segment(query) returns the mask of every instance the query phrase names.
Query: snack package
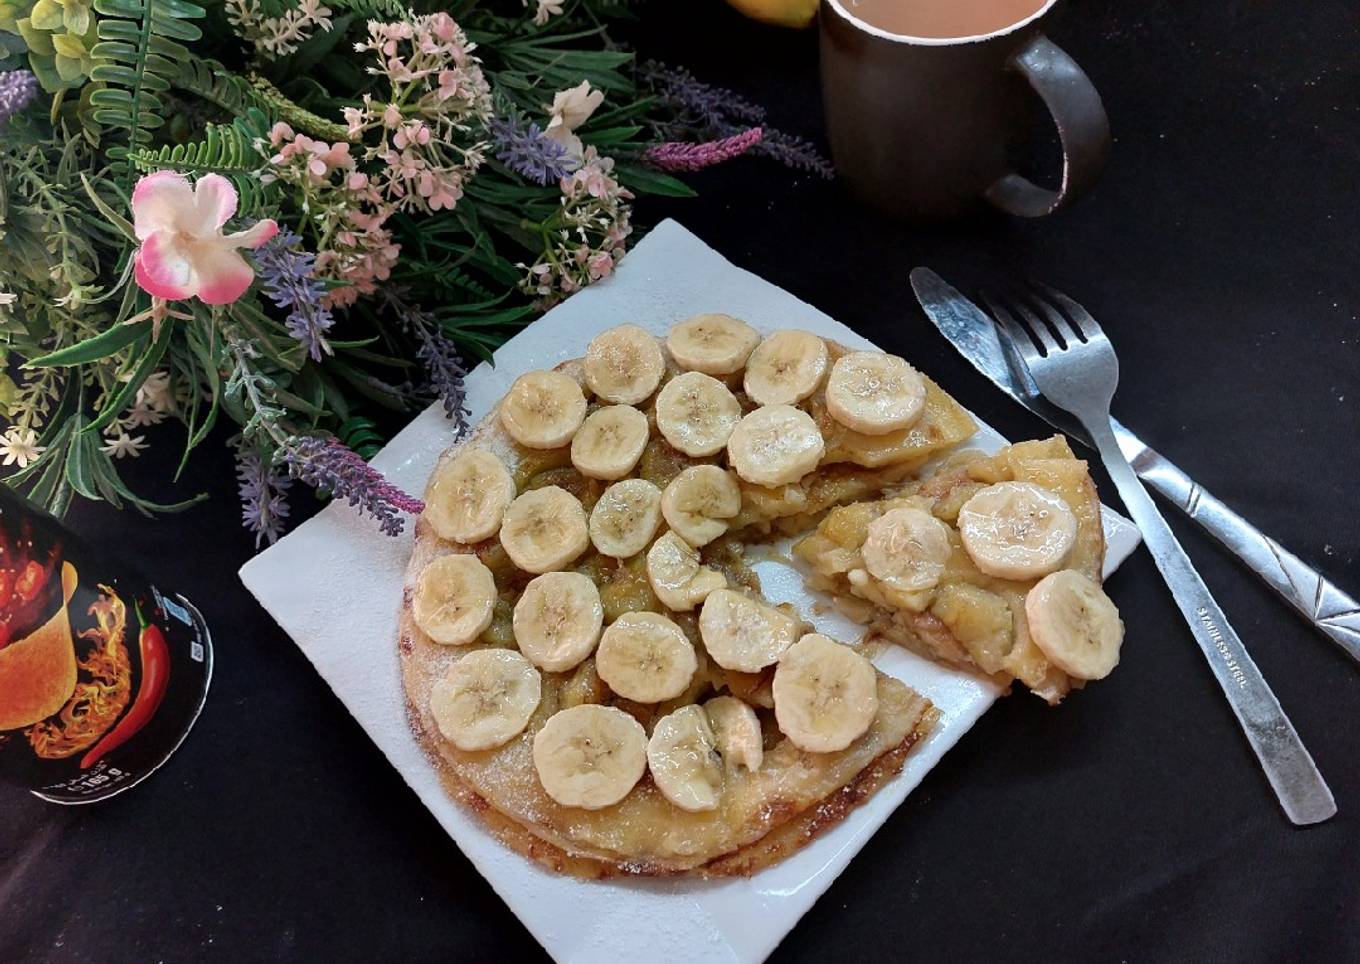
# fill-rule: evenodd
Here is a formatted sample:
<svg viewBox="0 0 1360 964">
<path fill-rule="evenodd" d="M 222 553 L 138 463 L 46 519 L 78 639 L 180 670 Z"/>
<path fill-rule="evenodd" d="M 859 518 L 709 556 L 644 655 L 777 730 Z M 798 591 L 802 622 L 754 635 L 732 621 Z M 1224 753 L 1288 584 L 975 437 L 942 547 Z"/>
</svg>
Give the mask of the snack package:
<svg viewBox="0 0 1360 964">
<path fill-rule="evenodd" d="M 208 631 L 199 612 L 181 596 L 165 592 L 126 564 L 82 544 L 69 530 L 6 487 L 0 485 L 0 777 L 55 803 L 85 803 L 105 799 L 138 783 L 161 765 L 182 741 L 201 711 L 211 675 L 212 651 Z"/>
</svg>

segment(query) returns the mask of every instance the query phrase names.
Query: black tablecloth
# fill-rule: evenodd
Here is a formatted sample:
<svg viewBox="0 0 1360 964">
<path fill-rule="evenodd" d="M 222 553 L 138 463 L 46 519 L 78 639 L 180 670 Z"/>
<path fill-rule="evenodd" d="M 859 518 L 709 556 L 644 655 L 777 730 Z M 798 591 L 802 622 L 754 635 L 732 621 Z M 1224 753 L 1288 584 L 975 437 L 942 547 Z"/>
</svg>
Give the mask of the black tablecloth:
<svg viewBox="0 0 1360 964">
<path fill-rule="evenodd" d="M 980 416 L 1014 439 L 1046 430 L 978 377 L 923 320 L 905 284 L 909 268 L 923 263 L 962 281 L 1039 277 L 1079 298 L 1105 325 L 1124 361 L 1116 413 L 1224 500 L 1344 585 L 1359 593 L 1360 296 L 1356 182 L 1360 166 L 1360 23 L 1347 0 L 1199 3 L 1072 0 L 1054 36 L 1082 63 L 1103 93 L 1117 135 L 1112 162 L 1100 186 L 1076 208 L 1041 222 L 998 220 L 930 230 L 891 224 L 851 205 L 837 186 L 746 159 L 695 178 L 700 199 L 637 205 L 640 220 L 675 216 L 726 255 L 916 363 Z M 1024 693 L 1000 702 L 937 766 L 775 953 L 775 960 L 879 959 L 1360 960 L 1360 671 L 1190 524 L 1173 521 L 1333 787 L 1341 812 L 1328 824 L 1299 831 L 1285 821 L 1148 556 L 1137 553 L 1108 585 L 1129 627 L 1122 663 L 1112 677 L 1052 709 Z M 71 516 L 83 535 L 123 551 L 201 606 L 217 639 L 217 675 L 204 715 L 186 746 L 146 785 L 101 807 L 64 809 L 0 788 L 0 960 L 537 959 L 543 954 L 234 575 L 253 543 L 238 526 L 227 454 L 209 445 L 187 471 L 182 490 L 214 492 L 209 505 L 155 522 L 83 504 Z M 636 46 L 767 104 L 774 124 L 814 136 L 820 128 L 815 36 L 756 27 L 713 0 L 645 5 Z M 162 495 L 173 446 L 163 443 L 132 475 Z"/>
</svg>

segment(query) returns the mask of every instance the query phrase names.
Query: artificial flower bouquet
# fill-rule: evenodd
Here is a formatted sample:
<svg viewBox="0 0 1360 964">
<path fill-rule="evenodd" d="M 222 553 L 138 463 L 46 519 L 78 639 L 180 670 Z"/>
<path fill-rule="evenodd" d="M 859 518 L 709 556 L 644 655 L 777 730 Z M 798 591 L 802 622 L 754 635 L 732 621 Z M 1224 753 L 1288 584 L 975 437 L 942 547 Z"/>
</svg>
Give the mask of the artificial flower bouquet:
<svg viewBox="0 0 1360 964">
<path fill-rule="evenodd" d="M 484 359 L 516 328 L 564 297 L 611 274 L 627 249 L 637 197 L 693 193 L 677 176 L 747 153 L 827 177 L 831 168 L 810 144 L 769 127 L 760 108 L 678 69 L 638 61 L 609 31 L 633 12 L 624 0 L 514 0 L 407 5 L 394 0 L 0 0 L 0 326 L 0 413 L 6 421 L 0 447 L 7 482 L 60 514 L 77 495 L 151 512 L 184 508 L 203 496 L 159 505 L 130 490 L 117 468 L 152 445 L 178 445 L 181 467 L 219 422 L 232 423 L 244 524 L 262 540 L 275 540 L 288 520 L 288 488 L 295 479 L 353 503 L 393 534 L 421 504 L 386 481 L 364 461 L 380 441 L 375 414 L 441 401 L 448 417 L 464 427 L 462 380 L 467 362 Z"/>
</svg>

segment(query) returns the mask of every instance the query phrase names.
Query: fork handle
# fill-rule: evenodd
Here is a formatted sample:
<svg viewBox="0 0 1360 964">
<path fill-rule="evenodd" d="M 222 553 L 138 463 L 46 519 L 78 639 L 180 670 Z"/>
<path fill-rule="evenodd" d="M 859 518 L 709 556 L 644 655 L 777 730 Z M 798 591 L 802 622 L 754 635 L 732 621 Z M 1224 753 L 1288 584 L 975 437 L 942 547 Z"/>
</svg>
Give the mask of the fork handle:
<svg viewBox="0 0 1360 964">
<path fill-rule="evenodd" d="M 1139 529 L 1151 554 L 1241 726 L 1289 820 L 1300 825 L 1322 822 L 1335 814 L 1336 806 L 1331 792 L 1281 706 L 1189 558 L 1122 453 L 1108 419 L 1102 425 L 1084 422 L 1126 507 Z"/>
<path fill-rule="evenodd" d="M 1235 554 L 1315 626 L 1339 645 L 1354 660 L 1360 664 L 1360 603 L 1204 489 L 1177 466 L 1144 443 L 1116 421 L 1112 424 L 1119 447 L 1141 479 L 1160 492 Z"/>
</svg>

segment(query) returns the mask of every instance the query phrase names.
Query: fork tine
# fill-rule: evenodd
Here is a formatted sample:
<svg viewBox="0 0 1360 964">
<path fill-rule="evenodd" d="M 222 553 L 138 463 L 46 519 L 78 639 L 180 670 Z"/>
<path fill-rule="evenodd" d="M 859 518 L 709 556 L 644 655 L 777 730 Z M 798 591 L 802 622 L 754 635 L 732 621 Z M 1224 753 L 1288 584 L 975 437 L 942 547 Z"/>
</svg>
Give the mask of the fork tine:
<svg viewBox="0 0 1360 964">
<path fill-rule="evenodd" d="M 1043 345 L 1043 355 L 1050 355 L 1057 351 L 1062 351 L 1062 346 L 1053 340 L 1053 334 L 1023 305 L 1016 299 L 1010 300 L 1010 310 L 1004 309 L 997 300 L 987 300 L 987 304 L 995 311 L 1000 311 L 1008 317 L 1016 327 L 1022 330 L 1029 329 L 1031 344 L 1035 341 Z M 1016 321 L 1016 315 L 1020 315 L 1020 321 Z"/>
<path fill-rule="evenodd" d="M 1019 353 L 1027 367 L 1040 360 L 1042 356 L 1025 328 L 1012 317 L 1009 312 L 985 293 L 980 296 L 988 308 L 1004 336 Z"/>
<path fill-rule="evenodd" d="M 1063 308 L 1069 317 L 1073 320 L 1088 339 L 1100 337 L 1103 333 L 1101 327 L 1091 314 L 1081 305 L 1059 291 L 1039 282 L 1032 282 L 1035 288 L 1041 291 Z"/>
<path fill-rule="evenodd" d="M 1068 348 L 1081 341 L 1070 322 L 1055 307 L 1031 292 L 1029 296 L 1036 309 L 1041 313 L 1055 333 L 1061 338 Z M 1036 323 L 1031 319 L 1031 324 Z"/>
<path fill-rule="evenodd" d="M 1013 309 L 1021 318 L 1044 346 L 1046 354 L 1052 354 L 1063 350 L 1063 346 L 1059 344 L 1048 327 L 1028 308 L 1018 299 L 1018 298 L 1011 303 Z"/>
</svg>

